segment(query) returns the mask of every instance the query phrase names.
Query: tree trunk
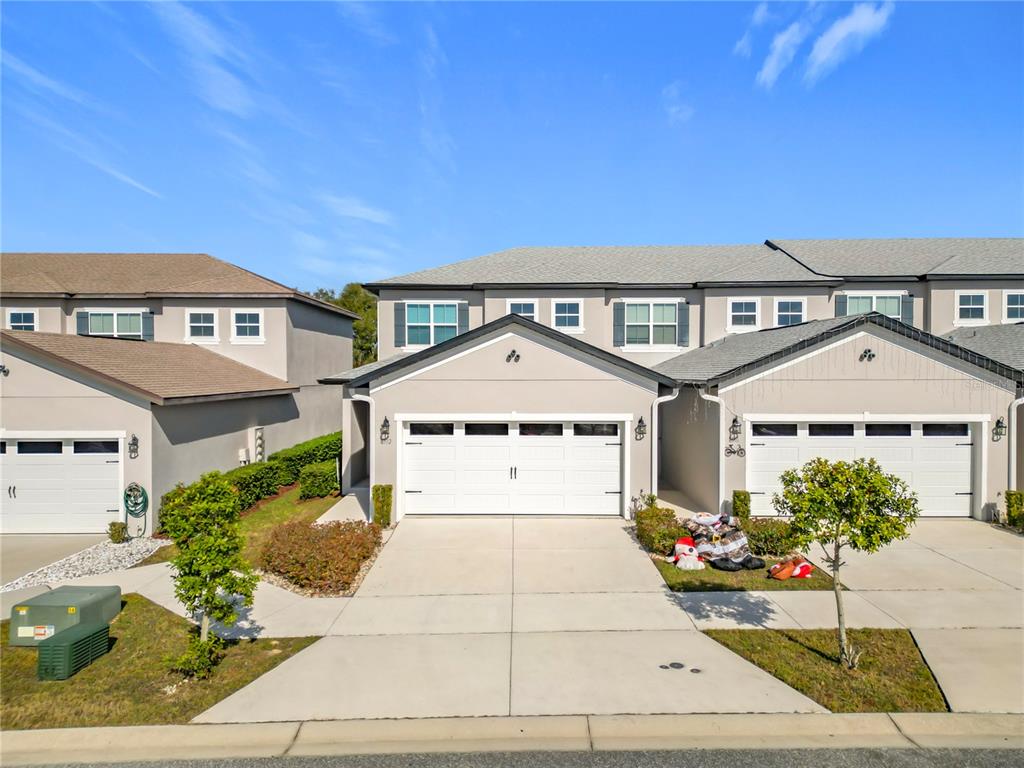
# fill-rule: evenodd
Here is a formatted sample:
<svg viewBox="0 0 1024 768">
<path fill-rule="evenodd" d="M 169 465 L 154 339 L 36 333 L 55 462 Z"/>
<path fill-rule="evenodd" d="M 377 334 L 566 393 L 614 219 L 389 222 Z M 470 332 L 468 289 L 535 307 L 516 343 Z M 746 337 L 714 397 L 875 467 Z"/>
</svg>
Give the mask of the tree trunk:
<svg viewBox="0 0 1024 768">
<path fill-rule="evenodd" d="M 201 619 L 200 628 L 200 639 L 204 644 L 208 638 L 210 624 L 208 615 L 204 612 L 204 613 Z"/>
<path fill-rule="evenodd" d="M 846 627 L 844 607 L 842 597 L 842 589 L 839 572 L 840 568 L 840 545 L 837 540 L 834 544 L 834 552 L 831 567 L 833 583 L 833 589 L 837 607 L 839 655 L 840 661 L 845 667 L 853 669 L 856 665 L 852 648 L 848 642 Z"/>
</svg>

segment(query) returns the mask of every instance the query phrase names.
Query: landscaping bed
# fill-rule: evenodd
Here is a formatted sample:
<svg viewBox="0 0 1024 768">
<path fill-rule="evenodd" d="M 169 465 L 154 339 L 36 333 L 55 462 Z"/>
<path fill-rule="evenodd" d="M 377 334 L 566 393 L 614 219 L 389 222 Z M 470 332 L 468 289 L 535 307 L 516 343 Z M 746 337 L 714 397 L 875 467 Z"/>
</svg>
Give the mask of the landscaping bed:
<svg viewBox="0 0 1024 768">
<path fill-rule="evenodd" d="M 857 669 L 849 670 L 838 663 L 838 649 L 835 630 L 753 629 L 749 630 L 705 630 L 708 636 L 833 712 L 947 712 L 948 707 L 937 683 L 908 629 L 856 629 L 848 631 L 850 640 L 857 649 L 863 652 Z"/>
<path fill-rule="evenodd" d="M 652 560 L 669 588 L 676 592 L 695 592 L 805 590 L 833 590 L 833 579 L 824 571 L 816 567 L 809 578 L 792 578 L 782 581 L 767 577 L 768 569 L 780 558 L 764 557 L 766 567 L 762 569 L 731 572 L 716 570 L 707 565 L 703 570 L 681 570 L 671 563 L 654 556 Z"/>
<path fill-rule="evenodd" d="M 188 642 L 189 622 L 137 594 L 125 595 L 123 610 L 109 627 L 113 645 L 110 652 L 66 681 L 41 682 L 36 679 L 37 649 L 7 646 L 8 621 L 1 622 L 0 637 L 4 649 L 0 660 L 0 699 L 3 729 L 16 729 L 185 723 L 314 642 L 317 637 L 245 640 L 228 643 L 224 659 L 208 680 L 185 679 L 167 671 L 167 658 L 182 655 Z"/>
</svg>

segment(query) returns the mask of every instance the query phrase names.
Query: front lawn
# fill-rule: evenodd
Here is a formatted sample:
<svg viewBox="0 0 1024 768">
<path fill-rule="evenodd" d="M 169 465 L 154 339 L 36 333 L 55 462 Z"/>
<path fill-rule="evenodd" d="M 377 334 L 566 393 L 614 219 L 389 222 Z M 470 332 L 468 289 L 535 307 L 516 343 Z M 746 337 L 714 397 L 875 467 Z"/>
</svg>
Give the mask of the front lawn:
<svg viewBox="0 0 1024 768">
<path fill-rule="evenodd" d="M 125 595 L 123 610 L 111 625 L 110 634 L 114 643 L 110 652 L 66 681 L 40 681 L 36 680 L 37 649 L 7 646 L 9 621 L 3 621 L 0 633 L 3 651 L 0 661 L 0 728 L 16 729 L 185 723 L 318 639 L 296 638 L 245 640 L 231 643 L 223 660 L 209 680 L 185 680 L 179 675 L 167 672 L 166 658 L 183 654 L 187 644 L 189 622 L 137 594 Z"/>
<path fill-rule="evenodd" d="M 719 571 L 706 564 L 703 570 L 689 571 L 678 569 L 671 563 L 658 559 L 653 560 L 667 585 L 672 591 L 681 592 L 707 591 L 711 592 L 732 591 L 809 590 L 831 590 L 833 586 L 832 579 L 827 573 L 816 567 L 808 579 L 790 579 L 781 581 L 767 577 L 768 570 L 774 563 L 778 562 L 778 558 L 763 558 L 766 563 L 765 569 L 730 572 Z"/>
<path fill-rule="evenodd" d="M 901 629 L 848 629 L 849 639 L 857 649 L 863 651 L 858 669 L 849 670 L 837 663 L 838 650 L 835 630 L 794 630 L 753 629 L 749 630 L 706 630 L 705 634 L 833 712 L 944 712 L 948 710 L 938 684 L 922 657 L 909 631 Z"/>
<path fill-rule="evenodd" d="M 245 541 L 243 556 L 250 564 L 258 565 L 260 553 L 271 531 L 276 527 L 284 523 L 297 521 L 312 523 L 338 502 L 340 497 L 335 495 L 320 498 L 300 499 L 298 486 L 285 487 L 279 495 L 262 500 L 251 508 L 243 512 L 240 521 L 240 529 Z M 177 547 L 172 544 L 160 549 L 137 566 L 170 561 L 177 553 Z"/>
</svg>

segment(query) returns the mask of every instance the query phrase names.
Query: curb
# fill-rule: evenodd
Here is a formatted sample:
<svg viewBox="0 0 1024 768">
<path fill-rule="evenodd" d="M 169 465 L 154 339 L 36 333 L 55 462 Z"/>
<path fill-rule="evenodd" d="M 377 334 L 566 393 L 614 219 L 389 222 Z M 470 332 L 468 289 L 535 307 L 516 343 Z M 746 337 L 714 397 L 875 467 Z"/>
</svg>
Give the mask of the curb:
<svg viewBox="0 0 1024 768">
<path fill-rule="evenodd" d="M 951 748 L 1024 749 L 1024 715 L 955 713 L 899 714 L 852 714 L 603 715 L 324 721 L 84 728 L 16 731 L 3 731 L 0 761 L 4 766 L 166 760 L 446 752 L 664 750 L 677 749 L 743 749 L 890 748 L 913 749 Z"/>
</svg>

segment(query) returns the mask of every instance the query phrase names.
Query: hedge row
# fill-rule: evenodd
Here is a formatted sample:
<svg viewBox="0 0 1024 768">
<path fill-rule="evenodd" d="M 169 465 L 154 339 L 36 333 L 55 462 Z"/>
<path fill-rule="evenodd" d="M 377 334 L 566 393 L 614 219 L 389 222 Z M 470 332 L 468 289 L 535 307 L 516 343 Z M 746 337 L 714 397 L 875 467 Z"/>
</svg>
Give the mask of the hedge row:
<svg viewBox="0 0 1024 768">
<path fill-rule="evenodd" d="M 297 482 L 302 468 L 309 465 L 336 459 L 341 454 L 342 440 L 341 431 L 313 439 L 274 453 L 269 456 L 268 461 L 279 465 L 281 472 L 281 484 L 291 484 Z"/>
<path fill-rule="evenodd" d="M 299 587 L 321 593 L 335 593 L 347 591 L 352 585 L 364 562 L 373 555 L 382 540 L 378 525 L 354 521 L 329 523 L 317 525 L 297 521 L 275 527 L 261 553 L 260 564 L 263 569 L 280 576 Z"/>
<path fill-rule="evenodd" d="M 334 459 L 304 466 L 299 473 L 299 485 L 300 491 L 299 496 L 303 499 L 324 497 L 339 489 L 337 474 L 337 465 Z"/>
<path fill-rule="evenodd" d="M 389 484 L 377 484 L 372 487 L 373 522 L 383 528 L 389 528 L 391 523 L 393 487 Z"/>
<path fill-rule="evenodd" d="M 1024 491 L 1019 491 L 1007 490 L 1006 496 L 1007 524 L 1021 532 L 1024 533 Z"/>
</svg>

